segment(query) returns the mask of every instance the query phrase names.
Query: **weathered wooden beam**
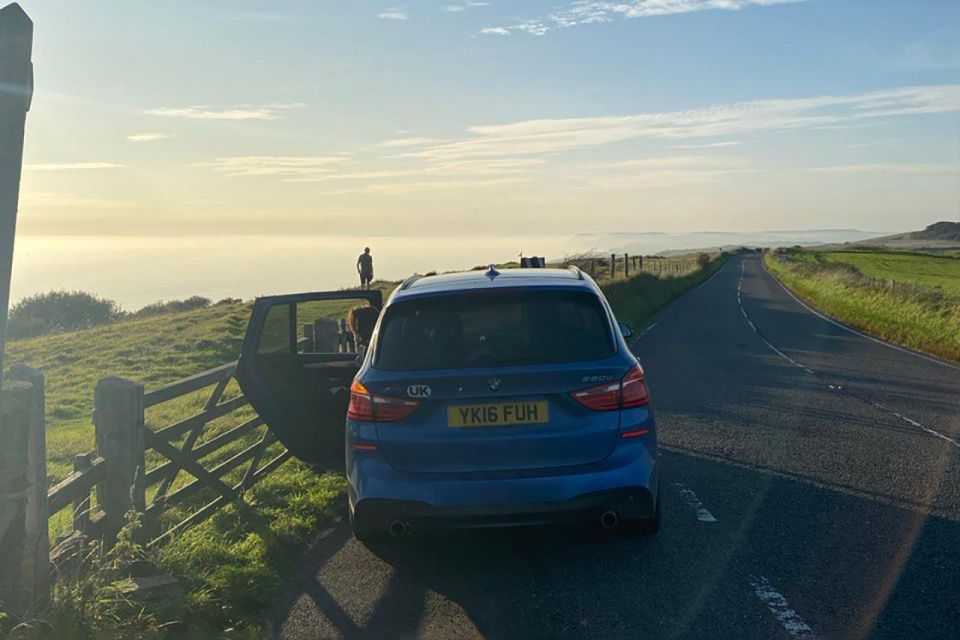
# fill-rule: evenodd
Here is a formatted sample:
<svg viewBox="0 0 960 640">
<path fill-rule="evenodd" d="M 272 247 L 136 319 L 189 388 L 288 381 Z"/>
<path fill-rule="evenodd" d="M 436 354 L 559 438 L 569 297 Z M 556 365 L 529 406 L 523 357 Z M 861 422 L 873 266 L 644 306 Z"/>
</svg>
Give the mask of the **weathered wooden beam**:
<svg viewBox="0 0 960 640">
<path fill-rule="evenodd" d="M 18 4 L 14 3 L 0 9 L 0 382 L 4 374 L 4 359 L 13 255 L 22 165 L 26 113 L 30 107 L 33 89 L 32 48 L 33 23 Z"/>
<path fill-rule="evenodd" d="M 95 388 L 94 417 L 97 452 L 106 462 L 100 483 L 97 488 L 98 503 L 106 515 L 105 543 L 111 546 L 119 530 L 125 525 L 127 512 L 136 504 L 144 502 L 142 495 L 134 495 L 143 491 L 143 482 L 136 483 L 138 472 L 142 477 L 145 461 L 144 391 L 143 386 L 118 377 L 102 378 Z"/>
<path fill-rule="evenodd" d="M 242 395 L 230 399 L 222 403 L 187 418 L 177 423 L 156 430 L 155 432 L 169 441 L 179 437 L 193 430 L 199 424 L 203 424 L 212 421 L 237 409 L 247 404 L 246 398 Z"/>
<path fill-rule="evenodd" d="M 228 500 L 236 500 L 239 496 L 233 489 L 211 474 L 192 458 L 181 452 L 165 440 L 144 428 L 147 444 L 152 448 L 169 459 L 197 479 L 202 481 Z"/>
<path fill-rule="evenodd" d="M 103 457 L 95 457 L 90 462 L 90 468 L 83 471 L 75 471 L 51 488 L 47 494 L 49 514 L 55 514 L 83 496 L 89 495 L 92 490 L 102 479 L 105 462 Z"/>
<path fill-rule="evenodd" d="M 19 616 L 29 603 L 24 590 L 23 562 L 26 545 L 25 515 L 29 489 L 28 462 L 32 399 L 32 385 L 27 382 L 10 380 L 0 384 L 0 479 L 0 610 L 14 617 Z"/>
<path fill-rule="evenodd" d="M 155 502 L 147 508 L 147 515 L 158 516 L 166 509 L 179 504 L 207 486 L 199 480 L 194 480 L 168 495 L 163 503 Z M 236 468 L 262 450 L 262 440 L 248 447 L 208 471 L 212 476 L 220 477 Z"/>
<path fill-rule="evenodd" d="M 45 399 L 45 381 L 41 373 L 23 364 L 15 364 L 10 371 L 10 379 L 29 383 L 31 387 L 31 410 L 28 440 L 27 469 L 29 487 L 26 504 L 25 523 L 25 547 L 23 569 L 24 591 L 31 606 L 42 608 L 48 603 L 50 594 L 49 569 L 49 536 L 48 523 L 50 514 L 47 498 L 47 485 Z"/>
<path fill-rule="evenodd" d="M 144 404 L 147 408 L 200 389 L 219 382 L 224 378 L 230 379 L 236 366 L 236 362 L 231 362 L 160 387 L 145 394 Z"/>
<path fill-rule="evenodd" d="M 226 504 L 227 500 L 221 495 L 170 529 L 166 531 L 159 537 L 150 542 L 147 546 L 152 548 L 163 544 L 178 533 L 205 520 Z M 261 468 L 254 476 L 248 487 L 254 485 L 293 456 L 289 451 L 284 451 Z M 237 491 L 242 487 L 240 483 L 233 488 Z"/>
<path fill-rule="evenodd" d="M 198 460 L 218 450 L 224 446 L 248 434 L 263 425 L 263 420 L 258 415 L 241 424 L 195 447 L 190 453 L 191 458 Z"/>
</svg>

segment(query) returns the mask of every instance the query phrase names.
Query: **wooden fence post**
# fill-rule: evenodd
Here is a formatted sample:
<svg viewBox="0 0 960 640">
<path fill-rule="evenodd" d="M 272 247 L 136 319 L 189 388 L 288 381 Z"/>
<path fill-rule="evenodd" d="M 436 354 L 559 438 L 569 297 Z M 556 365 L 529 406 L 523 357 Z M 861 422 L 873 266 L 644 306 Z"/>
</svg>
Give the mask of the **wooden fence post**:
<svg viewBox="0 0 960 640">
<path fill-rule="evenodd" d="M 6 334 L 12 265 L 22 163 L 26 113 L 30 107 L 33 84 L 33 74 L 31 58 L 33 25 L 29 18 L 19 5 L 12 3 L 0 9 L 0 382 L 3 377 Z"/>
<path fill-rule="evenodd" d="M 120 529 L 124 526 L 126 513 L 133 507 L 144 502 L 143 483 L 136 480 L 143 477 L 145 462 L 144 390 L 143 386 L 118 377 L 110 377 L 99 380 L 95 390 L 94 415 L 97 454 L 106 460 L 103 477 L 97 488 L 98 504 L 105 514 L 104 539 L 108 547 L 112 546 Z"/>
<path fill-rule="evenodd" d="M 629 276 L 630 267 L 629 266 L 629 256 L 626 252 L 624 255 L 624 273 L 625 277 Z"/>
<path fill-rule="evenodd" d="M 42 608 L 48 603 L 50 592 L 50 546 L 48 526 L 49 514 L 47 495 L 48 489 L 46 460 L 45 385 L 43 374 L 23 364 L 15 364 L 10 370 L 10 379 L 29 383 L 31 387 L 31 402 L 27 460 L 27 474 L 29 486 L 26 503 L 25 524 L 25 546 L 23 560 L 23 591 L 29 603 Z"/>
<path fill-rule="evenodd" d="M 616 258 L 615 254 L 611 254 L 610 259 L 610 268 L 609 275 L 611 280 L 613 280 L 615 276 L 616 270 Z"/>
<path fill-rule="evenodd" d="M 329 318 L 317 318 L 314 323 L 314 328 L 313 330 L 315 351 L 319 353 L 330 353 L 337 352 L 339 348 L 339 324 L 336 320 Z"/>
<path fill-rule="evenodd" d="M 314 341 L 314 325 L 311 323 L 307 323 L 302 325 L 303 337 L 307 344 L 305 348 L 306 352 L 315 352 Z"/>
<path fill-rule="evenodd" d="M 25 549 L 25 516 L 29 490 L 28 467 L 29 435 L 31 418 L 32 384 L 22 381 L 11 380 L 3 383 L 0 389 L 0 441 L 3 445 L 0 449 L 0 610 L 15 617 L 21 614 L 27 602 L 24 591 L 23 561 Z"/>
</svg>

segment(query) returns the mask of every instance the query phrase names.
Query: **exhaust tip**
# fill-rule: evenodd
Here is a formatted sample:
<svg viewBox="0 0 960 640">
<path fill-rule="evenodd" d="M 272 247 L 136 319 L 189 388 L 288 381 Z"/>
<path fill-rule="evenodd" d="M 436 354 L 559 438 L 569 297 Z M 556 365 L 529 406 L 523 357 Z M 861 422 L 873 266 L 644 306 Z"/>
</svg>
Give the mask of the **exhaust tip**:
<svg viewBox="0 0 960 640">
<path fill-rule="evenodd" d="M 388 528 L 389 534 L 393 537 L 398 538 L 403 536 L 407 533 L 408 529 L 408 525 L 404 522 L 399 520 L 395 520 L 390 523 Z"/>
<path fill-rule="evenodd" d="M 617 526 L 619 520 L 618 515 L 614 510 L 608 510 L 603 513 L 600 518 L 600 523 L 604 528 L 611 529 Z"/>
</svg>

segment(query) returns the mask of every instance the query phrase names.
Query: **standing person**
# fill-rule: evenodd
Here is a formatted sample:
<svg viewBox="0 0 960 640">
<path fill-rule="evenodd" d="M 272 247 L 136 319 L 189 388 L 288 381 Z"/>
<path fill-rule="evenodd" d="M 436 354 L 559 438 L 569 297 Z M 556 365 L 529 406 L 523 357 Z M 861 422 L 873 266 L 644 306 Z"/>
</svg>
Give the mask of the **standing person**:
<svg viewBox="0 0 960 640">
<path fill-rule="evenodd" d="M 370 253 L 370 248 L 366 247 L 363 252 L 358 258 L 357 265 L 357 269 L 360 276 L 361 285 L 361 289 L 370 289 L 369 288 L 374 276 L 372 255 Z"/>
</svg>

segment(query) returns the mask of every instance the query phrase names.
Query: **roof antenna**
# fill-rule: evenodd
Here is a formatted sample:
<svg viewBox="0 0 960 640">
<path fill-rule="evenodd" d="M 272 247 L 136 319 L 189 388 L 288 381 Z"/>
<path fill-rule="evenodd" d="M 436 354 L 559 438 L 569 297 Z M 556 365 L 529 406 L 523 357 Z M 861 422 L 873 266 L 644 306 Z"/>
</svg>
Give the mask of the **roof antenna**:
<svg viewBox="0 0 960 640">
<path fill-rule="evenodd" d="M 489 264 L 489 269 L 485 272 L 485 276 L 491 279 L 491 281 L 501 274 L 500 273 L 493 264 Z"/>
</svg>

